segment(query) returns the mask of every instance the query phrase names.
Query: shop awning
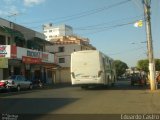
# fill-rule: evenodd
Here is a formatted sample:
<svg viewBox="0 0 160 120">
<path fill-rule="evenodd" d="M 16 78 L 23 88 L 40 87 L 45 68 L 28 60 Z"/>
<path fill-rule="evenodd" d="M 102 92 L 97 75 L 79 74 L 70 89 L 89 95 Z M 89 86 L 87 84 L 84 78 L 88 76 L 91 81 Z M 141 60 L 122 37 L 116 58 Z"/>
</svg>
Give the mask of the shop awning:
<svg viewBox="0 0 160 120">
<path fill-rule="evenodd" d="M 42 62 L 41 65 L 47 69 L 54 70 L 59 69 L 57 68 L 61 68 L 62 67 L 54 63 L 46 63 Z"/>
</svg>

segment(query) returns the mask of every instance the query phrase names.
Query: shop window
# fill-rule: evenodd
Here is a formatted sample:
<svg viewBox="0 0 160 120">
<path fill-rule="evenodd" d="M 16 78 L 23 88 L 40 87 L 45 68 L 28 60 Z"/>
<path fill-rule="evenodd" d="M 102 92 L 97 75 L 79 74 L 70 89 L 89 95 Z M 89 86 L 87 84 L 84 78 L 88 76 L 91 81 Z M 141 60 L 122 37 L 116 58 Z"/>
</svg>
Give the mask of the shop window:
<svg viewBox="0 0 160 120">
<path fill-rule="evenodd" d="M 64 52 L 64 47 L 59 47 L 58 50 L 60 52 Z"/>
<path fill-rule="evenodd" d="M 59 58 L 59 63 L 65 63 L 65 58 Z"/>
</svg>

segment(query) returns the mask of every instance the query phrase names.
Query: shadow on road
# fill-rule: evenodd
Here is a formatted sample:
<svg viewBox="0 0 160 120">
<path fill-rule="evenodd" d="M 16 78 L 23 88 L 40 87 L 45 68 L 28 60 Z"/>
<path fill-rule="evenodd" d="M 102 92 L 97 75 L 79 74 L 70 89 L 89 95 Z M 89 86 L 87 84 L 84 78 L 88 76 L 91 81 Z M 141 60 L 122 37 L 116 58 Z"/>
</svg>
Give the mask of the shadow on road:
<svg viewBox="0 0 160 120">
<path fill-rule="evenodd" d="M 1 99 L 0 100 L 0 113 L 4 115 L 8 114 L 9 115 L 17 115 L 24 118 L 24 117 L 27 118 L 27 116 L 38 120 L 44 116 L 50 113 L 55 111 L 55 110 L 59 109 L 64 106 L 72 103 L 78 100 L 77 98 L 3 98 Z"/>
<path fill-rule="evenodd" d="M 26 94 L 34 92 L 39 92 L 41 90 L 55 89 L 59 89 L 69 87 L 71 87 L 71 84 L 52 84 L 48 85 L 44 85 L 43 88 L 36 87 L 31 90 L 25 89 L 22 90 L 18 92 L 19 91 L 13 90 L 9 90 L 11 91 L 4 90 L 0 91 L 0 97 L 11 96 L 17 95 Z"/>
<path fill-rule="evenodd" d="M 102 86 L 90 87 L 86 90 L 144 90 L 149 89 L 150 86 L 148 85 L 143 86 L 141 85 L 137 85 L 131 86 L 130 81 L 126 80 L 121 81 L 123 80 L 119 81 L 118 80 L 114 86 Z"/>
</svg>

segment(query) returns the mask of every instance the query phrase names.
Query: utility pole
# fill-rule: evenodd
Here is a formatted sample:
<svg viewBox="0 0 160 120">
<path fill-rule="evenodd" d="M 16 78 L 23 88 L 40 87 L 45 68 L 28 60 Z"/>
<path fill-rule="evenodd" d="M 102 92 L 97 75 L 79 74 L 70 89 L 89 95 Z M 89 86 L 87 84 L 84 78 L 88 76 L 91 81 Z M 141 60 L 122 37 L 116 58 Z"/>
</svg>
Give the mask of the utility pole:
<svg viewBox="0 0 160 120">
<path fill-rule="evenodd" d="M 147 43 L 148 51 L 149 67 L 149 76 L 150 84 L 150 88 L 152 91 L 157 89 L 157 86 L 155 74 L 155 64 L 153 50 L 152 38 L 151 29 L 151 23 L 150 18 L 151 20 L 150 13 L 150 8 L 151 0 L 143 0 L 144 10 L 145 17 L 146 23 L 146 29 Z"/>
</svg>

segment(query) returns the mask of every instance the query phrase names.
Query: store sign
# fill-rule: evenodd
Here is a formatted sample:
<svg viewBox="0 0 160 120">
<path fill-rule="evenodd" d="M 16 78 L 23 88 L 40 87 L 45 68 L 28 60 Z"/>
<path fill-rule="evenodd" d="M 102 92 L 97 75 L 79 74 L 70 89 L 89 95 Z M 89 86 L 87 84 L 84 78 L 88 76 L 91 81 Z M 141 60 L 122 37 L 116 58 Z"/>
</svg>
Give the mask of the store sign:
<svg viewBox="0 0 160 120">
<path fill-rule="evenodd" d="M 17 58 L 17 47 L 14 45 L 12 45 L 11 48 L 11 58 Z"/>
<path fill-rule="evenodd" d="M 54 63 L 54 55 L 50 53 L 46 52 L 38 51 L 30 49 L 19 47 L 17 47 L 17 59 L 21 59 L 20 60 L 24 59 L 25 62 L 28 62 L 28 64 L 31 63 L 37 63 L 32 61 L 37 61 L 38 63 L 38 61 L 46 63 Z M 28 59 L 27 61 L 25 60 Z"/>
<path fill-rule="evenodd" d="M 27 50 L 27 56 L 38 58 L 40 58 L 40 52 L 38 51 L 33 51 Z"/>
<path fill-rule="evenodd" d="M 39 58 L 34 58 L 30 57 L 22 56 L 22 59 L 23 63 L 30 64 L 40 64 L 41 63 L 41 59 Z"/>
<path fill-rule="evenodd" d="M 11 56 L 11 46 L 9 45 L 0 45 L 0 57 L 10 58 Z"/>
<path fill-rule="evenodd" d="M 8 68 L 8 59 L 6 58 L 0 58 L 0 68 Z"/>
<path fill-rule="evenodd" d="M 8 46 L 5 46 L 1 45 L 0 48 L 0 57 L 5 57 L 7 53 L 6 48 Z"/>
<path fill-rule="evenodd" d="M 44 61 L 48 61 L 49 55 L 44 53 L 42 53 L 42 60 Z"/>
</svg>

